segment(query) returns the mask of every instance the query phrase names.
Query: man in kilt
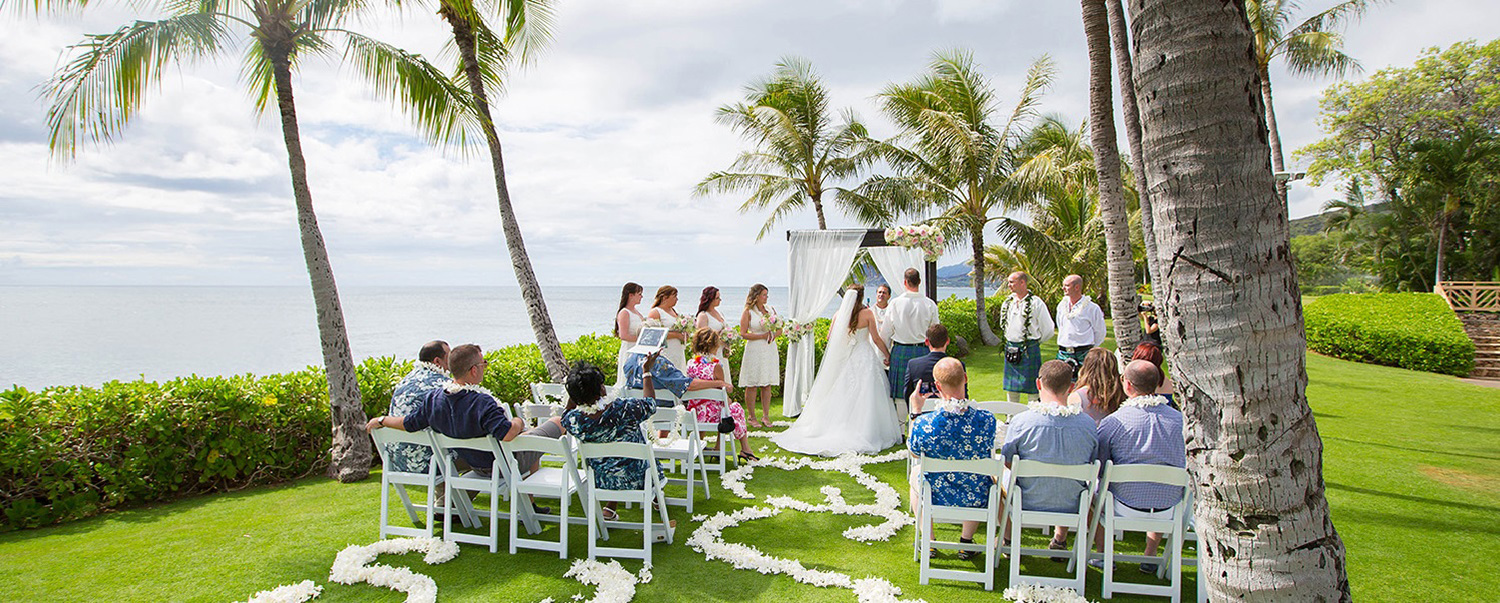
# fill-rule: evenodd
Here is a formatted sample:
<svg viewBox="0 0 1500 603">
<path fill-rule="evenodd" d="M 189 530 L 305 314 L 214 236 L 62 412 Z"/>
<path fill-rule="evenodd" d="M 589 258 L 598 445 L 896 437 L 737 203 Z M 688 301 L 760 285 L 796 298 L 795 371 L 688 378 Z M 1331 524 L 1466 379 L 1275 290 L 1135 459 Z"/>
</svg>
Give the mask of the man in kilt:
<svg viewBox="0 0 1500 603">
<path fill-rule="evenodd" d="M 921 275 L 917 269 L 907 269 L 904 275 L 904 292 L 891 300 L 885 313 L 891 340 L 888 375 L 889 392 L 898 408 L 898 416 L 904 419 L 909 415 L 903 407 L 906 403 L 906 376 L 908 364 L 912 359 L 926 355 L 929 351 L 925 344 L 927 328 L 940 323 L 937 304 L 920 293 Z"/>
<path fill-rule="evenodd" d="M 1007 393 L 1007 400 L 1020 403 L 1022 394 L 1026 394 L 1029 402 L 1040 399 L 1036 383 L 1042 361 L 1039 342 L 1053 336 L 1054 324 L 1046 305 L 1041 299 L 1029 293 L 1029 277 L 1023 272 L 1016 271 L 1008 276 L 1007 283 L 1012 295 L 1006 298 L 1001 307 L 1001 331 L 1006 343 L 1001 351 L 1005 358 L 1005 364 L 1003 388 Z"/>
<path fill-rule="evenodd" d="M 1056 358 L 1069 364 L 1072 368 L 1075 382 L 1084 357 L 1090 349 L 1103 343 L 1106 332 L 1105 318 L 1101 308 L 1086 295 L 1082 294 L 1083 282 L 1078 274 L 1067 275 L 1063 281 L 1064 298 L 1059 302 L 1056 311 L 1057 341 L 1058 349 Z"/>
</svg>

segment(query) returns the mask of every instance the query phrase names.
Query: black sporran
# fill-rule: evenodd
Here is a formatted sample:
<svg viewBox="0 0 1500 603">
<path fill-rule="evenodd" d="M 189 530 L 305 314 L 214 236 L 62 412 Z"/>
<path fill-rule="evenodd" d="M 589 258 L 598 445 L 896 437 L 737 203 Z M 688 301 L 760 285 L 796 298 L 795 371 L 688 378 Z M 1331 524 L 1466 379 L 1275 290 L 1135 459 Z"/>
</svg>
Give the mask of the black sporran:
<svg viewBox="0 0 1500 603">
<path fill-rule="evenodd" d="M 1025 346 L 1006 345 L 1004 352 L 1005 359 L 1007 363 L 1019 365 L 1025 360 Z"/>
</svg>

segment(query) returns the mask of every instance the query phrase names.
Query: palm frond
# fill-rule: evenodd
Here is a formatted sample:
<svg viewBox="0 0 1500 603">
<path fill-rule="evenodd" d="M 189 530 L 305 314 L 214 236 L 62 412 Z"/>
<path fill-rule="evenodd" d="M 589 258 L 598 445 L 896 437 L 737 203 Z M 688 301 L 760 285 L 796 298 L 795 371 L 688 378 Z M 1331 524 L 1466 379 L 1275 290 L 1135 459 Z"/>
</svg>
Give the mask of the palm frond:
<svg viewBox="0 0 1500 603">
<path fill-rule="evenodd" d="M 377 94 L 395 102 L 415 123 L 420 133 L 430 141 L 439 145 L 451 145 L 461 148 L 484 137 L 477 113 L 473 108 L 473 99 L 467 89 L 456 84 L 421 56 L 409 53 L 399 48 L 363 35 L 347 32 L 344 58 L 370 85 Z"/>
</svg>

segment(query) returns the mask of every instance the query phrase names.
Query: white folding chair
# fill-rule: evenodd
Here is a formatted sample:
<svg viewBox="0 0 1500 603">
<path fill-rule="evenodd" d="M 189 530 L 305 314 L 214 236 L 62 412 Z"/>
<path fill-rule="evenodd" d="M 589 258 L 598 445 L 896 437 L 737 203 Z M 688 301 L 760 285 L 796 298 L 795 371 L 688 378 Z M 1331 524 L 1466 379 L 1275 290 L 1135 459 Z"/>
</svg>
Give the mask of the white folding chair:
<svg viewBox="0 0 1500 603">
<path fill-rule="evenodd" d="M 1181 591 L 1182 539 L 1185 528 L 1186 495 L 1175 504 L 1169 518 L 1129 518 L 1116 516 L 1114 512 L 1115 500 L 1109 489 L 1112 485 L 1122 483 L 1153 483 L 1186 488 L 1189 478 L 1186 469 L 1161 465 L 1139 464 L 1116 465 L 1111 461 L 1106 463 L 1094 511 L 1095 518 L 1089 535 L 1092 540 L 1092 530 L 1103 530 L 1107 536 L 1120 531 L 1157 532 L 1162 535 L 1161 556 L 1129 555 L 1115 554 L 1115 538 L 1105 537 L 1104 552 L 1093 556 L 1103 559 L 1103 581 L 1100 595 L 1106 599 L 1111 598 L 1115 592 L 1169 597 L 1172 603 L 1179 603 Z M 1163 579 L 1165 572 L 1170 573 L 1170 584 L 1166 586 L 1114 581 L 1114 564 L 1118 561 L 1133 563 L 1156 563 L 1158 568 L 1156 576 Z"/>
<path fill-rule="evenodd" d="M 570 436 L 557 439 L 538 436 L 519 435 L 510 442 L 500 442 L 506 461 L 510 466 L 509 475 L 525 477 L 508 480 L 510 503 L 510 553 L 515 554 L 518 547 L 557 552 L 560 558 L 567 558 L 571 498 L 579 494 L 580 504 L 587 504 L 586 498 L 581 495 L 585 488 L 576 464 Z M 533 516 L 537 521 L 556 522 L 559 526 L 559 538 L 557 542 L 520 537 L 517 519 L 523 516 L 521 508 L 529 498 L 536 496 L 558 499 L 558 515 L 536 513 L 532 506 Z M 542 467 L 530 474 L 524 474 L 514 457 L 516 452 L 538 452 L 559 458 L 563 467 Z"/>
<path fill-rule="evenodd" d="M 1185 522 L 1183 537 L 1183 542 L 1194 542 L 1195 557 L 1191 559 L 1184 557 L 1182 561 L 1184 565 L 1193 565 L 1196 573 L 1197 599 L 1198 603 L 1206 603 L 1208 599 L 1208 590 L 1205 580 L 1204 567 L 1201 561 L 1204 556 L 1203 545 L 1199 540 L 1196 530 L 1196 524 L 1192 492 L 1192 488 L 1186 488 L 1184 507 Z"/>
<path fill-rule="evenodd" d="M 1006 488 L 1005 514 L 1010 523 L 1010 563 L 1009 582 L 1011 586 L 1030 584 L 1074 589 L 1082 596 L 1085 586 L 1086 557 L 1090 497 L 1099 476 L 1099 465 L 1097 461 L 1083 465 L 1060 465 L 1031 460 L 1014 459 L 1011 463 Z M 1023 494 L 1017 484 L 1019 478 L 1043 478 L 1075 479 L 1083 484 L 1075 512 L 1054 512 L 1025 510 Z M 1072 550 L 1059 550 L 1021 547 L 1021 532 L 1024 527 L 1050 527 L 1059 525 L 1069 527 L 1075 534 Z M 1020 574 L 1021 555 L 1070 558 L 1069 570 L 1076 574 L 1070 578 L 1058 578 Z"/>
<path fill-rule="evenodd" d="M 565 384 L 553 383 L 532 383 L 530 387 L 532 396 L 531 402 L 535 404 L 542 404 L 556 406 L 566 406 L 568 400 L 568 396 Z"/>
<path fill-rule="evenodd" d="M 509 492 L 508 486 L 511 463 L 503 462 L 504 453 L 497 439 L 492 436 L 463 439 L 433 433 L 432 438 L 438 450 L 433 457 L 442 459 L 445 476 L 445 500 L 444 541 L 488 545 L 491 552 L 498 552 L 499 519 L 510 519 L 511 513 L 500 511 L 501 500 L 508 498 Z M 467 492 L 486 493 L 490 496 L 488 509 L 489 535 L 455 532 L 451 525 L 452 509 L 456 500 L 461 500 L 458 505 L 471 505 Z M 471 450 L 491 453 L 495 457 L 487 477 L 474 470 L 460 475 L 450 451 Z M 529 501 L 523 501 L 522 512 L 529 532 L 536 533 L 540 527 L 532 517 Z M 477 510 L 471 510 L 477 524 L 481 516 Z"/>
<path fill-rule="evenodd" d="M 667 511 L 667 503 L 656 467 L 656 460 L 650 445 L 631 442 L 611 442 L 607 443 L 579 443 L 579 452 L 585 463 L 586 504 L 585 509 L 588 516 L 588 555 L 591 560 L 601 556 L 643 559 L 648 566 L 651 562 L 654 537 L 658 530 L 664 532 L 666 542 L 673 543 L 674 533 Z M 598 488 L 597 476 L 587 461 L 601 458 L 624 458 L 645 461 L 647 468 L 642 488 L 635 490 L 609 490 Z M 600 530 L 610 528 L 630 529 L 637 526 L 642 530 L 643 547 L 638 549 L 599 546 Z M 643 518 L 640 524 L 603 520 L 600 505 L 604 502 L 630 503 L 641 505 Z M 654 523 L 650 509 L 654 500 L 661 524 Z"/>
<path fill-rule="evenodd" d="M 642 428 L 659 433 L 665 430 L 669 436 L 652 445 L 653 453 L 657 459 L 668 461 L 673 468 L 673 473 L 682 472 L 683 478 L 668 477 L 665 481 L 665 485 L 686 485 L 686 498 L 667 497 L 668 504 L 683 505 L 688 512 L 693 512 L 696 486 L 701 482 L 706 499 L 711 497 L 702 440 L 695 414 L 680 406 L 673 408 L 658 408 L 652 418 L 644 424 Z M 651 434 L 647 433 L 648 440 Z"/>
<path fill-rule="evenodd" d="M 396 429 L 375 429 L 371 433 L 382 461 L 381 484 L 380 540 L 392 536 L 421 537 L 433 537 L 435 527 L 434 522 L 438 486 L 444 483 L 444 475 L 438 469 L 441 463 L 435 459 L 429 462 L 427 471 L 419 473 L 395 470 L 387 447 L 397 444 L 406 444 L 423 447 L 436 454 L 436 448 L 429 430 L 411 433 Z M 414 525 L 419 524 L 426 528 L 418 528 L 390 525 L 388 514 L 390 490 L 395 490 Z M 407 491 L 407 486 L 426 486 L 425 502 L 419 507 L 412 502 Z M 466 509 L 460 506 L 460 519 L 465 527 L 473 527 L 472 520 Z"/>
<path fill-rule="evenodd" d="M 1008 423 L 1010 418 L 1025 411 L 1030 410 L 1027 404 L 1016 403 L 1007 401 L 983 401 L 981 402 L 974 402 L 971 407 L 986 410 L 997 416 L 997 421 Z M 1005 419 L 1001 420 L 1002 415 Z"/>
<path fill-rule="evenodd" d="M 703 447 L 703 457 L 705 461 L 705 469 L 723 474 L 728 470 L 728 464 L 731 458 L 737 468 L 739 464 L 739 456 L 738 441 L 730 434 L 717 433 L 718 420 L 711 422 L 697 421 L 696 412 L 689 415 L 696 423 L 696 429 L 700 434 L 717 437 L 719 448 L 711 450 Z M 723 409 L 721 416 L 730 416 L 727 410 L 730 400 L 726 391 L 720 388 L 695 390 L 684 395 L 684 400 L 703 399 L 718 401 Z"/>
<path fill-rule="evenodd" d="M 927 585 L 929 578 L 981 582 L 987 590 L 993 590 L 995 567 L 999 564 L 997 531 L 1000 508 L 1000 482 L 1004 467 L 1000 460 L 991 458 L 972 460 L 949 460 L 923 456 L 919 459 L 922 475 L 920 505 L 918 515 L 918 553 L 920 557 L 919 579 L 921 584 Z M 933 502 L 931 486 L 926 476 L 940 472 L 959 472 L 989 476 L 993 480 L 987 494 L 987 506 L 983 508 L 940 506 Z M 929 563 L 932 548 L 983 552 L 984 556 L 984 572 L 978 572 L 932 568 Z M 935 541 L 932 536 L 935 523 L 961 523 L 965 521 L 979 521 L 985 524 L 985 541 L 981 544 Z"/>
<path fill-rule="evenodd" d="M 654 398 L 660 407 L 677 407 L 681 406 L 681 398 L 666 388 L 658 387 L 654 389 L 655 394 Z M 623 388 L 618 391 L 617 398 L 646 398 L 644 390 L 637 388 Z"/>
</svg>

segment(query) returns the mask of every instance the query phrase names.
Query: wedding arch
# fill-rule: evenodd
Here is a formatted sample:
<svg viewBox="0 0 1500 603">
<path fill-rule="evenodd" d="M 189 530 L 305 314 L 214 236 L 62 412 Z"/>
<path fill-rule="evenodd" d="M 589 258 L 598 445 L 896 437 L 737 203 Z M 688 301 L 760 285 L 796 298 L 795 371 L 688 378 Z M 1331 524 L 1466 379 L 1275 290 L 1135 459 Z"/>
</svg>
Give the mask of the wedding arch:
<svg viewBox="0 0 1500 603">
<path fill-rule="evenodd" d="M 937 293 L 937 272 L 935 259 L 925 259 L 922 250 L 889 244 L 885 229 L 787 230 L 788 242 L 790 314 L 783 318 L 801 322 L 813 321 L 827 306 L 832 296 L 836 296 L 849 273 L 860 249 L 867 249 L 881 276 L 894 287 L 901 282 L 906 269 L 925 265 L 926 294 L 935 301 Z M 783 416 L 796 416 L 800 414 L 803 402 L 811 387 L 815 372 L 814 359 L 814 343 L 807 335 L 789 342 L 783 385 Z"/>
</svg>

